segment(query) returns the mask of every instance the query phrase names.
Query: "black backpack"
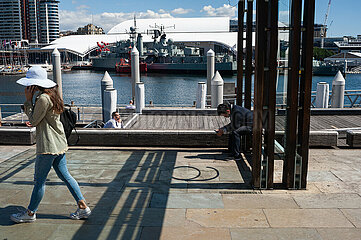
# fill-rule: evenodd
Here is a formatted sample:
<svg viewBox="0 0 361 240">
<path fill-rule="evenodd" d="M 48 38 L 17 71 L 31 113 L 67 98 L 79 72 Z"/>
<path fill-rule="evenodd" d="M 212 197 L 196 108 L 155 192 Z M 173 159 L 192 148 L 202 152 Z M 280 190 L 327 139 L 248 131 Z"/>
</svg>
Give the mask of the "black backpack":
<svg viewBox="0 0 361 240">
<path fill-rule="evenodd" d="M 69 146 L 69 138 L 71 134 L 73 129 L 74 129 L 77 135 L 77 140 L 75 144 L 72 145 L 76 145 L 77 144 L 79 140 L 79 136 L 75 128 L 77 120 L 77 116 L 76 113 L 71 110 L 71 106 L 67 104 L 64 104 L 64 110 L 60 115 L 60 121 L 62 122 L 64 129 L 64 130 L 68 144 Z"/>
</svg>

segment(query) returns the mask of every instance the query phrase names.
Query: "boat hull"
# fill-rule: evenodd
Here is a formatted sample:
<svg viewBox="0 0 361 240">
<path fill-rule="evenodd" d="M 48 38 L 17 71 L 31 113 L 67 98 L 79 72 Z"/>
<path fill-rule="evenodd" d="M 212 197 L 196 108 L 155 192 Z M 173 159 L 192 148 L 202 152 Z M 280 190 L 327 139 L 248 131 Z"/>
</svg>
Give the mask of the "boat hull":
<svg viewBox="0 0 361 240">
<path fill-rule="evenodd" d="M 152 63 L 147 65 L 148 71 L 149 72 L 155 72 L 162 73 L 160 72 L 175 73 L 206 73 L 207 71 L 207 64 L 205 63 Z M 216 63 L 216 71 L 218 71 L 223 74 L 234 74 L 237 70 L 236 63 L 234 62 L 226 62 L 224 63 Z"/>
<path fill-rule="evenodd" d="M 322 76 L 335 76 L 339 70 L 340 71 L 343 72 L 343 67 L 339 66 L 314 66 L 313 69 L 313 75 Z"/>
<path fill-rule="evenodd" d="M 147 72 L 168 73 L 206 73 L 207 69 L 207 63 L 147 63 Z M 116 71 L 115 67 L 118 61 L 119 63 L 119 58 L 93 58 L 92 61 L 93 68 L 96 70 L 107 70 Z M 223 62 L 221 63 L 216 63 L 216 71 L 218 71 L 222 74 L 233 74 L 237 72 L 237 66 L 236 62 Z"/>
</svg>

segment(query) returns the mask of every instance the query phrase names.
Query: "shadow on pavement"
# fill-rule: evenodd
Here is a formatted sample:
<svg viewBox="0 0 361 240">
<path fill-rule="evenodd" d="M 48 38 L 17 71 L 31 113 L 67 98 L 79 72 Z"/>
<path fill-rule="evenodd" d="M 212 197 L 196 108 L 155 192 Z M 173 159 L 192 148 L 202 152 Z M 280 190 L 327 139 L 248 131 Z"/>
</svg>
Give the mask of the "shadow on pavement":
<svg viewBox="0 0 361 240">
<path fill-rule="evenodd" d="M 101 219 L 102 222 L 99 227 L 92 231 L 92 238 L 95 239 L 99 238 L 105 227 L 112 226 L 107 230 L 106 239 L 137 239 L 141 238 L 141 229 L 137 229 L 137 226 L 146 226 L 153 224 L 161 225 L 163 221 L 166 207 L 166 201 L 163 206 L 158 206 L 161 210 L 157 212 L 156 217 L 151 213 L 152 209 L 148 208 L 152 194 L 155 192 L 169 193 L 170 184 L 171 178 L 167 181 L 160 181 L 161 169 L 165 169 L 169 170 L 174 168 L 177 153 L 174 151 L 150 151 L 146 153 L 145 151 L 132 151 L 132 153 L 118 172 L 93 209 L 89 221 L 94 218 Z M 85 222 L 75 234 L 72 239 L 78 239 L 82 238 L 82 234 L 88 227 Z M 159 239 L 161 231 L 153 232 L 154 239 Z M 121 198 L 124 202 L 119 207 L 119 202 Z"/>
<path fill-rule="evenodd" d="M 24 211 L 27 209 L 21 206 L 19 206 L 11 205 L 4 208 L 0 208 L 0 225 L 3 226 L 8 226 L 16 224 L 10 219 L 10 215 L 16 213 L 21 212 L 19 211 Z"/>
<path fill-rule="evenodd" d="M 15 164 L 11 166 L 6 168 L 6 171 L 2 172 L 0 172 L 0 176 L 2 176 L 0 179 L 0 183 L 5 181 L 13 176 L 26 168 L 35 162 L 36 158 L 35 154 L 31 154 L 33 155 L 29 158 L 26 158 L 20 161 L 15 161 L 15 160 L 18 156 L 8 159 L 7 161 L 2 163 L 2 165 L 7 164 L 12 164 L 13 161 L 14 163 Z"/>
<path fill-rule="evenodd" d="M 205 164 L 203 171 L 209 171 L 205 177 L 192 177 L 192 179 L 182 179 L 182 175 L 177 179 L 174 175 L 174 170 L 178 168 L 191 168 L 203 174 L 196 166 L 176 166 L 177 154 L 181 152 L 189 152 L 196 157 L 184 155 L 185 159 L 211 160 L 215 162 L 225 162 L 225 155 L 219 154 L 207 154 L 207 151 L 199 150 L 164 150 L 159 149 L 153 150 L 107 150 L 99 149 L 97 153 L 92 149 L 71 149 L 72 156 L 79 159 L 84 160 L 84 168 L 92 168 L 92 164 L 98 166 L 104 164 L 104 169 L 111 171 L 111 175 L 107 172 L 97 179 L 88 179 L 88 181 L 79 181 L 79 186 L 94 188 L 89 191 L 101 195 L 96 197 L 95 205 L 91 205 L 92 214 L 88 220 L 83 222 L 75 222 L 81 226 L 76 229 L 72 239 L 84 239 L 84 236 L 89 236 L 93 239 L 141 239 L 145 240 L 160 239 L 164 222 L 167 207 L 171 190 L 180 190 L 182 194 L 193 189 L 200 190 L 199 194 L 204 190 L 212 189 L 220 190 L 214 193 L 219 194 L 224 190 L 252 189 L 251 184 L 251 174 L 249 166 L 245 161 L 237 161 L 236 164 L 244 181 L 237 179 L 233 182 L 218 182 L 221 169 L 217 165 Z M 0 209 L 0 225 L 13 225 L 9 218 L 10 214 L 18 211 L 19 206 L 10 206 Z M 27 167 L 35 160 L 28 160 L 19 165 L 6 175 L 6 179 Z M 67 217 L 50 214 L 38 214 L 38 219 L 64 219 Z M 26 185 L 33 185 L 32 181 L 14 181 L 13 184 Z M 61 182 L 47 182 L 47 185 L 65 185 Z M 113 160 L 115 156 L 126 156 L 121 161 Z"/>
</svg>

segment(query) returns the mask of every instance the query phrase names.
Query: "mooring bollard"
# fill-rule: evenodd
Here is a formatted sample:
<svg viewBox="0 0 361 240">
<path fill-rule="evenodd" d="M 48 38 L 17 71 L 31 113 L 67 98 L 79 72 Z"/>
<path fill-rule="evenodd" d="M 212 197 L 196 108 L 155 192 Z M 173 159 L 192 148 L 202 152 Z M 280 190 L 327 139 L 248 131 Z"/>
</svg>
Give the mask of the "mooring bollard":
<svg viewBox="0 0 361 240">
<path fill-rule="evenodd" d="M 344 106 L 344 98 L 345 84 L 345 80 L 340 71 L 338 71 L 338 72 L 333 80 L 332 85 L 332 92 L 331 107 L 334 108 L 343 108 Z"/>
<path fill-rule="evenodd" d="M 61 98 L 63 98 L 62 91 L 62 85 L 61 68 L 61 57 L 60 53 L 57 48 L 55 48 L 52 53 L 52 57 L 53 73 L 53 81 L 57 83 L 58 87 L 58 91 Z"/>
<path fill-rule="evenodd" d="M 135 96 L 135 92 L 136 84 L 140 82 L 140 77 L 139 60 L 139 52 L 135 46 L 134 47 L 131 53 L 131 68 L 132 86 L 132 100 Z"/>
<path fill-rule="evenodd" d="M 107 71 L 106 71 L 101 81 L 101 92 L 102 110 L 102 118 L 104 123 L 105 121 L 105 116 L 104 111 L 105 107 L 104 92 L 107 89 L 112 89 L 113 87 L 113 81 L 111 77 L 110 76 Z"/>
<path fill-rule="evenodd" d="M 144 52 L 143 47 L 143 36 L 139 33 L 137 37 L 137 48 L 139 52 L 140 57 L 141 56 L 143 55 L 143 50 Z"/>
<path fill-rule="evenodd" d="M 318 83 L 317 84 L 317 90 L 315 102 L 315 107 L 318 108 L 328 108 L 329 96 L 329 84 L 328 84 L 325 82 L 320 82 Z"/>
<path fill-rule="evenodd" d="M 224 82 L 218 71 L 217 71 L 215 75 L 212 80 L 211 85 L 211 107 L 213 108 L 217 108 L 218 105 L 222 103 L 223 103 L 223 88 Z"/>
<path fill-rule="evenodd" d="M 206 88 L 207 90 L 206 83 L 204 82 L 199 82 L 198 84 L 197 93 L 196 108 L 203 109 L 205 109 L 206 103 Z"/>
<path fill-rule="evenodd" d="M 116 111 L 117 99 L 117 90 L 116 90 L 113 88 L 106 88 L 104 92 L 104 117 L 103 122 L 105 123 L 112 118 L 112 113 Z"/>
<path fill-rule="evenodd" d="M 211 48 L 207 53 L 207 95 L 211 95 L 211 82 L 214 76 L 215 72 L 215 53 Z"/>
<path fill-rule="evenodd" d="M 142 113 L 142 111 L 145 106 L 145 100 L 144 87 L 144 83 L 142 82 L 138 82 L 136 85 L 135 101 L 136 109 L 136 113 Z"/>
</svg>

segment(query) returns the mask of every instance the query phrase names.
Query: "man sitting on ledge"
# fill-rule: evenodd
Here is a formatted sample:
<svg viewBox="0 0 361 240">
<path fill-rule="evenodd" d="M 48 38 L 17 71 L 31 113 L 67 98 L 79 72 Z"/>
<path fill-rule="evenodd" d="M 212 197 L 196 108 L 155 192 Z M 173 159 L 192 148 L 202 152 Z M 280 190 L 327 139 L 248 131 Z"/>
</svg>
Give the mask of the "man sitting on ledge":
<svg viewBox="0 0 361 240">
<path fill-rule="evenodd" d="M 116 111 L 112 113 L 112 119 L 111 119 L 108 121 L 107 122 L 104 126 L 104 128 L 123 128 L 123 124 L 121 118 L 120 119 L 120 114 Z"/>
<path fill-rule="evenodd" d="M 240 136 L 245 135 L 251 135 L 252 133 L 253 117 L 253 113 L 249 109 L 236 105 L 231 106 L 230 104 L 219 104 L 217 108 L 217 114 L 226 117 L 230 117 L 231 122 L 227 125 L 217 130 L 216 129 L 217 136 L 222 136 L 225 132 L 230 132 L 230 135 L 228 145 L 228 149 L 231 155 L 235 160 L 239 160 L 241 158 L 240 151 Z"/>
</svg>

